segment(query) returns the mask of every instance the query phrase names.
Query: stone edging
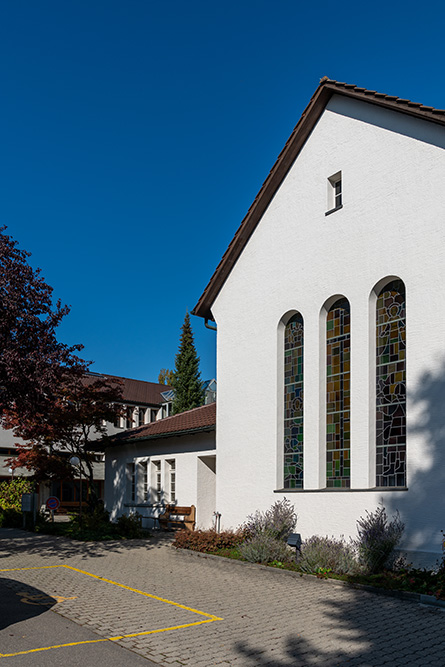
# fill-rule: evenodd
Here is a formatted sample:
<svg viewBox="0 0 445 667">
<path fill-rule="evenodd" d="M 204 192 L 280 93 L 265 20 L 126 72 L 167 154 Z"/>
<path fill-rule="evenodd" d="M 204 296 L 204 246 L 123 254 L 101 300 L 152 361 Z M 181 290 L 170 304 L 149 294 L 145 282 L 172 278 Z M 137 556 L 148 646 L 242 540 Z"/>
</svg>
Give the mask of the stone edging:
<svg viewBox="0 0 445 667">
<path fill-rule="evenodd" d="M 421 594 L 405 591 L 400 591 L 376 587 L 369 585 L 356 583 L 330 578 L 320 578 L 315 575 L 307 574 L 268 566 L 224 557 L 212 554 L 208 554 L 188 549 L 174 547 L 177 551 L 197 557 L 233 563 L 245 567 L 265 570 L 269 572 L 278 572 L 294 578 L 309 578 L 314 581 L 361 590 L 371 593 L 405 600 L 435 607 L 445 609 L 445 600 L 436 600 L 435 596 Z"/>
</svg>

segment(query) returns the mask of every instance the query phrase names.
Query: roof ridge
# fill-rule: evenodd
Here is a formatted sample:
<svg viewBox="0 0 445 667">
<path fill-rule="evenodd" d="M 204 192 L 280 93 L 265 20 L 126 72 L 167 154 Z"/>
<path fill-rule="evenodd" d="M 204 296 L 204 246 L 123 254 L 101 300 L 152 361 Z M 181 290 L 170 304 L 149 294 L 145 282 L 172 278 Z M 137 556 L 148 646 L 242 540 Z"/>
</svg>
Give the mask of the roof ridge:
<svg viewBox="0 0 445 667">
<path fill-rule="evenodd" d="M 367 96 L 373 96 L 398 103 L 396 104 L 412 105 L 420 107 L 424 110 L 431 111 L 433 110 L 437 113 L 441 113 L 445 114 L 445 109 L 441 109 L 414 102 L 406 98 L 402 98 L 398 96 L 385 93 L 382 93 L 352 84 L 341 82 L 334 79 L 330 79 L 327 77 L 323 77 L 320 82 L 319 88 L 322 86 L 331 85 L 337 88 L 342 88 L 363 94 Z"/>
<path fill-rule="evenodd" d="M 211 429 L 215 427 L 216 419 L 216 403 L 211 403 L 206 405 L 182 412 L 175 415 L 158 420 L 133 428 L 119 432 L 105 438 L 105 442 L 110 446 L 118 445 L 128 441 L 151 438 L 173 436 L 180 433 L 194 432 Z M 99 450 L 103 445 L 103 443 L 98 446 Z"/>
<path fill-rule="evenodd" d="M 163 386 L 170 388 L 172 387 L 169 385 L 163 385 L 162 383 L 145 380 L 138 379 L 125 376 L 120 376 L 108 373 L 104 373 L 97 371 L 87 371 L 87 375 L 94 377 L 95 376 L 101 376 L 107 378 L 112 378 L 120 380 L 128 380 L 134 382 L 139 382 L 147 384 L 154 385 L 162 387 Z"/>
<path fill-rule="evenodd" d="M 153 422 L 149 422 L 148 424 L 142 425 L 141 426 L 141 427 L 145 426 L 162 421 L 164 423 L 168 421 L 178 417 L 181 415 L 189 414 L 203 409 L 203 408 L 207 408 L 212 405 L 213 405 L 213 403 L 209 403 L 209 404 L 204 405 L 177 413 Z"/>
</svg>

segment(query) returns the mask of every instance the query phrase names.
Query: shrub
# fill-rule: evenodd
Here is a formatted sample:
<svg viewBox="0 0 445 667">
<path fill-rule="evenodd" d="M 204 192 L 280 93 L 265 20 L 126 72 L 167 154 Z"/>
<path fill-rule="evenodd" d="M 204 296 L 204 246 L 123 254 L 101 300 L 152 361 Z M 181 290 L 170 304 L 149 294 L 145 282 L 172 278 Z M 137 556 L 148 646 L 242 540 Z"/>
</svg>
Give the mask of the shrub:
<svg viewBox="0 0 445 667">
<path fill-rule="evenodd" d="M 21 498 L 22 494 L 31 492 L 33 484 L 28 478 L 18 477 L 11 480 L 6 480 L 0 483 L 0 509 L 14 509 L 21 512 Z"/>
<path fill-rule="evenodd" d="M 195 531 L 181 530 L 176 533 L 173 546 L 177 548 L 181 548 L 193 550 L 205 553 L 215 553 L 219 551 L 232 549 L 237 546 L 243 541 L 244 537 L 241 532 L 235 532 L 230 530 L 226 530 L 219 533 L 213 530 L 197 530 Z"/>
<path fill-rule="evenodd" d="M 301 555 L 298 561 L 298 569 L 305 573 L 317 573 L 325 571 L 332 571 L 338 574 L 352 574 L 358 571 L 358 564 L 356 559 L 354 546 L 345 542 L 344 538 L 337 539 L 333 537 L 325 537 L 313 536 L 303 542 L 301 550 Z"/>
<path fill-rule="evenodd" d="M 282 540 L 277 539 L 266 532 L 261 532 L 254 535 L 240 545 L 239 550 L 240 555 L 247 561 L 257 563 L 270 563 L 274 561 L 282 562 L 291 561 L 293 554 L 292 550 Z"/>
<path fill-rule="evenodd" d="M 358 539 L 355 541 L 360 561 L 363 566 L 368 573 L 372 574 L 380 572 L 384 569 L 385 565 L 390 565 L 395 548 L 400 541 L 404 530 L 404 525 L 400 518 L 398 511 L 391 521 L 388 520 L 385 508 L 381 506 L 371 513 L 367 511 L 365 517 L 361 517 L 357 522 Z"/>
<path fill-rule="evenodd" d="M 117 531 L 120 536 L 132 539 L 138 538 L 142 536 L 142 516 L 137 512 L 128 516 L 124 514 L 118 517 L 116 525 L 117 527 Z"/>
<path fill-rule="evenodd" d="M 249 516 L 242 528 L 249 537 L 252 538 L 261 534 L 265 534 L 274 539 L 286 541 L 289 535 L 293 530 L 296 525 L 298 518 L 293 505 L 291 505 L 290 501 L 285 498 L 283 500 L 275 502 L 270 509 L 265 512 L 258 511 L 254 514 Z"/>
<path fill-rule="evenodd" d="M 111 525 L 109 517 L 109 512 L 104 509 L 103 503 L 98 503 L 93 510 L 89 509 L 81 514 L 75 514 L 71 515 L 70 519 L 72 526 L 74 532 L 81 530 L 94 534 L 95 533 L 100 534 L 111 530 Z"/>
<path fill-rule="evenodd" d="M 23 516 L 22 512 L 17 510 L 13 508 L 8 508 L 6 509 L 0 509 L 0 527 L 21 528 L 23 524 Z"/>
</svg>

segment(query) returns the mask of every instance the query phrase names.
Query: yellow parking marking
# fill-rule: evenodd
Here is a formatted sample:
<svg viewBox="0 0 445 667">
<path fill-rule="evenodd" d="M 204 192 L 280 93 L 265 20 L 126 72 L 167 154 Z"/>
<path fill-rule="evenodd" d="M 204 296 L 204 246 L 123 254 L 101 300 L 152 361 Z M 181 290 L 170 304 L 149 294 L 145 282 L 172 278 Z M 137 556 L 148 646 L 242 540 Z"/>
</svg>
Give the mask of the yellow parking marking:
<svg viewBox="0 0 445 667">
<path fill-rule="evenodd" d="M 222 619 L 207 613 L 174 602 L 139 590 L 113 581 L 87 572 L 67 565 L 62 565 L 62 567 L 76 571 L 94 578 L 120 587 L 153 599 L 166 603 L 197 614 L 205 616 L 210 619 L 215 620 L 224 620 Z"/>
<path fill-rule="evenodd" d="M 15 653 L 5 654 L 0 654 L 0 657 L 11 657 L 59 648 L 62 648 L 80 645 L 97 643 L 109 641 L 118 641 L 127 638 L 131 638 L 164 632 L 172 630 L 176 630 L 212 622 L 214 619 L 208 619 L 208 620 L 160 629 L 129 634 L 106 638 L 76 642 L 32 649 Z M 215 617 L 215 620 L 224 620 L 222 619 L 218 619 Z"/>
<path fill-rule="evenodd" d="M 83 570 L 62 564 L 60 565 L 20 568 L 0 569 L 0 572 L 6 572 L 43 569 L 56 568 L 62 567 L 91 577 L 136 593 L 177 607 L 194 613 L 206 617 L 206 619 L 186 624 L 153 630 L 146 631 L 92 640 L 83 641 L 36 648 L 18 652 L 5 654 L 0 653 L 0 658 L 12 657 L 60 648 L 111 641 L 118 641 L 127 638 L 131 638 L 156 634 L 173 630 L 177 630 L 209 623 L 223 619 L 214 615 L 206 613 L 170 600 L 156 596 L 93 574 Z M 77 599 L 75 598 L 60 598 L 61 600 L 68 599 Z"/>
<path fill-rule="evenodd" d="M 41 606 L 51 606 L 55 603 L 60 603 L 67 600 L 73 600 L 78 598 L 74 596 L 72 597 L 66 597 L 54 595 L 34 595 L 30 594 L 26 591 L 22 591 L 15 594 L 21 597 L 20 601 L 26 604 Z"/>
<path fill-rule="evenodd" d="M 102 638 L 104 639 L 93 640 L 63 644 L 33 649 L 17 652 L 16 653 L 0 654 L 0 658 L 12 657 L 39 652 L 46 651 L 59 648 L 70 647 L 85 644 L 97 643 L 102 642 L 109 641 L 108 638 Z"/>
<path fill-rule="evenodd" d="M 61 565 L 53 565 L 51 566 L 39 566 L 35 567 L 17 568 L 0 569 L 0 572 L 6 572 L 19 571 L 30 570 L 45 569 L 58 568 L 63 566 Z"/>
</svg>

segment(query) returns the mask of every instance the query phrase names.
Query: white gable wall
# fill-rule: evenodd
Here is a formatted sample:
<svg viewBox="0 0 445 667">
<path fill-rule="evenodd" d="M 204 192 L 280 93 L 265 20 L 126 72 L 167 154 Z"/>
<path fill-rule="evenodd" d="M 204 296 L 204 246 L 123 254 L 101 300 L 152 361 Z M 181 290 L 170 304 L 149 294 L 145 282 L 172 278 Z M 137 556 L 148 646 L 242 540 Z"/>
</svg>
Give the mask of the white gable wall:
<svg viewBox="0 0 445 667">
<path fill-rule="evenodd" d="M 216 505 L 225 526 L 237 526 L 250 512 L 266 508 L 285 495 L 295 502 L 303 538 L 313 534 L 355 534 L 355 521 L 366 509 L 373 510 L 381 499 L 390 512 L 398 508 L 407 524 L 407 549 L 439 552 L 443 513 L 442 489 L 445 478 L 445 458 L 438 458 L 440 435 L 438 397 L 445 360 L 445 309 L 442 296 L 445 286 L 445 128 L 340 96 L 334 96 L 253 234 L 211 309 L 218 326 L 218 389 L 217 422 L 218 473 Z M 375 484 L 374 448 L 375 322 L 370 293 L 380 280 L 394 276 L 404 280 L 407 295 L 408 491 L 370 491 Z M 319 316 L 324 303 L 335 295 L 347 296 L 351 307 L 351 490 L 320 491 L 325 487 L 325 332 Z M 304 440 L 305 491 L 273 493 L 282 487 L 282 469 L 283 360 L 281 318 L 293 310 L 304 316 L 305 423 Z M 327 178 L 341 170 L 343 182 L 343 208 L 327 216 Z"/>
</svg>

